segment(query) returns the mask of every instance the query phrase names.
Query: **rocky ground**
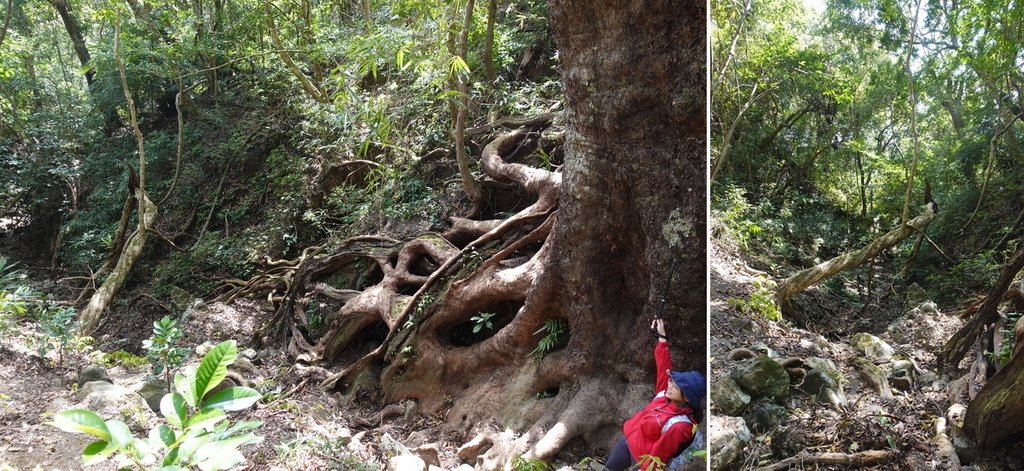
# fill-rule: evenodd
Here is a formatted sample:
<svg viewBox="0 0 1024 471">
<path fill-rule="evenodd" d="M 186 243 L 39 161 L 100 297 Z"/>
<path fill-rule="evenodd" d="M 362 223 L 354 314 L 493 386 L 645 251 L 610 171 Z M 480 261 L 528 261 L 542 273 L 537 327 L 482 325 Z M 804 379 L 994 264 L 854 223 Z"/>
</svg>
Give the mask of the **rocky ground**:
<svg viewBox="0 0 1024 471">
<path fill-rule="evenodd" d="M 347 402 L 318 388 L 318 382 L 330 373 L 322 368 L 297 366 L 278 349 L 253 349 L 249 339 L 270 313 L 255 301 L 242 300 L 230 305 L 193 300 L 182 316 L 186 325 L 182 344 L 202 351 L 223 340 L 234 339 L 239 344 L 240 358 L 232 367 L 233 377 L 264 394 L 264 399 L 248 410 L 231 414 L 230 420 L 260 420 L 264 425 L 256 431 L 265 438 L 262 443 L 241 449 L 249 460 L 242 470 L 374 470 L 383 469 L 473 470 L 478 457 L 493 444 L 473 439 L 474 433 L 444 427 L 444 416 L 422 416 L 412 401 L 384 405 L 371 401 Z M 21 321 L 13 334 L 0 338 L 0 469 L 33 470 L 82 470 L 81 451 L 91 440 L 82 435 L 68 434 L 46 423 L 54 412 L 75 408 L 88 408 L 107 419 L 120 418 L 140 437 L 161 420 L 147 401 L 153 401 L 156 408 L 164 392 L 149 374 L 149 365 L 100 357 L 118 346 L 130 351 L 151 334 L 151 327 L 123 329 L 114 318 L 98 331 L 93 347 L 81 347 L 67 353 L 61 366 L 54 351 L 41 358 L 33 343 L 41 334 L 35 322 Z M 573 447 L 562 454 L 551 469 L 595 469 L 595 460 L 586 457 L 604 452 Z M 114 460 L 87 468 L 101 470 L 118 469 Z M 152 315 L 163 316 L 162 310 L 154 309 Z M 494 425 L 478 424 L 480 431 Z M 194 365 L 200 357 L 190 354 Z"/>
<path fill-rule="evenodd" d="M 739 251 L 722 241 L 713 240 L 708 251 L 711 282 L 711 332 L 710 353 L 712 417 L 709 428 L 713 470 L 838 469 L 862 468 L 923 470 L 956 468 L 958 459 L 973 463 L 960 469 L 987 470 L 1024 469 L 1024 449 L 1021 445 L 997 454 L 974 458 L 957 425 L 967 403 L 980 386 L 964 370 L 945 375 L 935 367 L 935 353 L 964 321 L 943 311 L 913 284 L 900 310 L 876 315 L 866 328 L 855 321 L 854 316 L 833 318 L 831 324 L 846 326 L 838 332 L 820 328 L 815 332 L 792 326 L 788 321 L 771 322 L 752 310 L 738 311 L 736 299 L 749 299 L 757 284 L 769 275 L 750 268 Z"/>
</svg>

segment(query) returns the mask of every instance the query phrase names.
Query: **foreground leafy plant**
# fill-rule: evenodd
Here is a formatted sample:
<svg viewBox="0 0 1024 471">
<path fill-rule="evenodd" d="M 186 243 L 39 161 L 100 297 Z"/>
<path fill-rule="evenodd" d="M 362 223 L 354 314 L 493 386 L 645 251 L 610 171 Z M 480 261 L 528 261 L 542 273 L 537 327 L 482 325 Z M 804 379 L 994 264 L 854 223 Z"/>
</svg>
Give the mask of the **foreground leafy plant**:
<svg viewBox="0 0 1024 471">
<path fill-rule="evenodd" d="M 153 335 L 148 339 L 143 341 L 143 347 L 148 351 L 147 356 L 153 368 L 153 373 L 158 376 L 163 374 L 167 385 L 171 386 L 171 373 L 183 363 L 188 348 L 176 346 L 184 334 L 177 326 L 177 321 L 172 320 L 168 315 L 153 323 Z"/>
<path fill-rule="evenodd" d="M 227 375 L 227 367 L 237 359 L 237 347 L 234 341 L 226 341 L 211 349 L 203 358 L 198 368 L 185 374 L 177 373 L 174 379 L 175 391 L 164 396 L 159 407 L 167 423 L 152 428 L 146 438 L 134 438 L 125 423 L 117 420 L 104 420 L 92 411 L 80 409 L 63 411 L 54 415 L 52 425 L 68 432 L 88 434 L 98 439 L 83 450 L 83 464 L 88 465 L 98 463 L 115 454 L 126 457 L 140 469 L 158 468 L 164 471 L 189 469 L 194 466 L 203 471 L 227 469 L 245 462 L 245 458 L 238 449 L 241 445 L 259 443 L 264 438 L 248 432 L 262 426 L 260 421 L 242 421 L 230 426 L 225 412 L 247 409 L 262 397 L 256 390 L 244 387 L 233 387 L 212 393 Z"/>
<path fill-rule="evenodd" d="M 78 329 L 78 323 L 75 319 L 76 311 L 70 307 L 53 307 L 47 306 L 39 311 L 39 325 L 44 334 L 38 341 L 38 352 L 41 357 L 45 357 L 48 352 L 56 350 L 58 354 L 58 368 L 62 368 L 65 352 L 70 349 L 83 349 L 93 340 L 89 337 L 79 337 L 75 334 Z"/>
</svg>

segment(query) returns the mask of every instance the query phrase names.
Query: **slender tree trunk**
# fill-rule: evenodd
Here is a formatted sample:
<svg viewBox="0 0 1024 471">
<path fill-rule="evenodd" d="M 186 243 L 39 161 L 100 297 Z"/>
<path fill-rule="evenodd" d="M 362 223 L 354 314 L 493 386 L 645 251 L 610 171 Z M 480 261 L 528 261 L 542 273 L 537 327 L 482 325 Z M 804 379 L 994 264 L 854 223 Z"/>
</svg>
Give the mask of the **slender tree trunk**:
<svg viewBox="0 0 1024 471">
<path fill-rule="evenodd" d="M 497 13 L 497 0 L 488 0 L 488 8 L 487 25 L 483 58 L 484 63 L 486 70 L 488 81 L 492 83 L 497 79 L 497 76 L 494 64 L 493 52 L 494 44 L 494 30 Z"/>
<path fill-rule="evenodd" d="M 326 103 L 328 100 L 328 95 L 320 88 L 319 84 L 312 83 L 302 70 L 297 66 L 285 48 L 281 40 L 273 17 L 274 12 L 269 2 L 264 5 L 264 9 L 267 28 L 273 43 L 278 52 L 280 57 L 293 75 L 299 82 L 303 90 L 312 98 L 317 102 Z"/>
<path fill-rule="evenodd" d="M 67 0 L 51 0 L 51 3 L 58 12 L 64 24 L 66 30 L 71 40 L 77 56 L 83 69 L 85 69 L 85 75 L 88 85 L 92 86 L 94 79 L 95 71 L 90 64 L 91 58 L 87 48 L 81 28 L 73 14 Z"/>
<path fill-rule="evenodd" d="M 463 186 L 473 206 L 470 215 L 477 215 L 481 208 L 483 199 L 481 185 L 473 176 L 470 170 L 469 157 L 466 152 L 465 135 L 469 101 L 469 73 L 459 72 L 455 79 L 460 102 L 456 111 L 453 134 L 455 139 L 456 160 Z M 458 55 L 463 61 L 467 61 L 468 45 L 468 34 L 472 24 L 473 12 L 475 0 L 467 0 L 458 48 Z"/>
<path fill-rule="evenodd" d="M 134 101 L 128 86 L 125 68 L 120 56 L 120 18 L 115 21 L 114 58 L 119 74 L 123 91 L 129 111 L 130 122 L 136 139 L 139 162 L 138 181 L 129 183 L 129 189 L 135 193 L 138 209 L 138 222 L 135 232 L 127 238 L 122 251 L 111 273 L 91 297 L 86 307 L 81 310 L 79 314 L 81 332 L 85 334 L 91 333 L 98 325 L 100 318 L 123 284 L 134 264 L 141 255 L 150 231 L 154 227 L 158 213 L 157 207 L 149 198 L 145 189 L 145 146 L 144 138 L 138 125 L 137 114 Z"/>
<path fill-rule="evenodd" d="M 1006 263 L 999 278 L 971 320 L 960 328 L 943 346 L 936 359 L 937 363 L 947 368 L 956 368 L 978 338 L 989 324 L 995 322 L 999 315 L 997 309 L 1002 300 L 1004 295 L 1017 275 L 1024 267 L 1024 243 Z"/>
<path fill-rule="evenodd" d="M 912 161 L 908 173 L 908 179 L 903 207 L 901 214 L 901 224 L 907 225 L 909 214 L 909 208 L 913 184 L 916 173 L 916 168 L 919 152 L 919 142 L 916 124 L 916 110 L 917 100 L 914 88 L 913 72 L 911 68 L 911 61 L 913 56 L 914 44 L 920 9 L 920 0 L 917 0 L 914 15 L 913 24 L 910 26 L 908 50 L 905 63 L 905 70 L 908 81 L 908 97 L 910 104 L 910 127 L 912 138 Z"/>
<path fill-rule="evenodd" d="M 13 15 L 13 0 L 7 0 L 6 11 L 3 23 L 0 27 L 0 46 L 2 46 L 4 40 L 8 29 L 10 20 Z"/>
</svg>

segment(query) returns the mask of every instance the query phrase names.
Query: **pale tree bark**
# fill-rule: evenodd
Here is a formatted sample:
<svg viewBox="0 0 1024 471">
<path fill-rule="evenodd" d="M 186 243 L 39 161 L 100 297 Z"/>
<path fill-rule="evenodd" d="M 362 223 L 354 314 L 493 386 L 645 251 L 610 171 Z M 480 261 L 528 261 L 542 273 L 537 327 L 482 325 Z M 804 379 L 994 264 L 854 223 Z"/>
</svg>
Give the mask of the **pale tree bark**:
<svg viewBox="0 0 1024 471">
<path fill-rule="evenodd" d="M 284 48 L 283 43 L 280 37 L 273 17 L 274 15 L 270 1 L 264 5 L 265 19 L 271 39 L 281 59 L 293 75 L 299 82 L 303 90 L 312 98 L 317 102 L 326 103 L 329 97 L 327 93 L 321 88 L 319 84 L 314 84 L 306 75 L 295 63 L 287 49 Z"/>
<path fill-rule="evenodd" d="M 917 231 L 924 231 L 925 227 L 931 222 L 935 215 L 931 205 L 927 205 L 921 215 L 874 240 L 866 246 L 858 250 L 846 253 L 807 269 L 801 271 L 780 282 L 776 289 L 776 299 L 780 306 L 785 304 L 790 297 L 824 280 L 842 272 L 861 265 L 872 259 L 884 250 L 891 248 Z"/>
<path fill-rule="evenodd" d="M 123 284 L 134 264 L 141 255 L 150 231 L 154 227 L 158 212 L 157 207 L 149 198 L 145 189 L 145 147 L 144 138 L 139 127 L 135 105 L 127 81 L 125 67 L 120 56 L 120 23 L 118 18 L 115 22 L 114 57 L 119 74 L 123 91 L 129 111 L 130 121 L 137 144 L 137 151 L 139 155 L 139 168 L 137 185 L 129 185 L 136 197 L 138 210 L 138 221 L 136 229 L 132 235 L 128 237 L 117 261 L 110 274 L 92 296 L 86 306 L 79 312 L 80 330 L 83 334 L 89 334 L 97 327 L 102 315 Z"/>
</svg>

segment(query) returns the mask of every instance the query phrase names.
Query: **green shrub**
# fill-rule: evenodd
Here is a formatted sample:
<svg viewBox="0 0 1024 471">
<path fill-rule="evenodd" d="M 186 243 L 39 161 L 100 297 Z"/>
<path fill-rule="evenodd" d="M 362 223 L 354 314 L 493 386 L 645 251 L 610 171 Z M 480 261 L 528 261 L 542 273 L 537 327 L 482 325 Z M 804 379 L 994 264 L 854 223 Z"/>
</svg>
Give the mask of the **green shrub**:
<svg viewBox="0 0 1024 471">
<path fill-rule="evenodd" d="M 771 321 L 779 321 L 782 317 L 781 311 L 775 301 L 775 291 L 776 283 L 771 280 L 760 278 L 752 284 L 754 289 L 747 300 L 736 298 L 728 298 L 727 302 L 735 307 L 742 312 L 750 314 L 757 314 Z"/>
<path fill-rule="evenodd" d="M 153 335 L 142 343 L 143 347 L 147 350 L 147 358 L 152 366 L 153 373 L 158 376 L 163 374 L 169 388 L 171 383 L 170 379 L 172 372 L 180 366 L 189 350 L 188 348 L 176 346 L 184 334 L 177 326 L 177 322 L 168 316 L 164 317 L 153 323 Z"/>
<path fill-rule="evenodd" d="M 111 456 L 117 454 L 127 458 L 139 469 L 181 470 L 196 467 L 202 471 L 227 469 L 245 462 L 245 458 L 238 449 L 242 445 L 262 442 L 262 437 L 249 432 L 261 426 L 259 421 L 241 421 L 231 426 L 225 412 L 247 409 L 262 397 L 257 391 L 244 387 L 232 387 L 210 394 L 226 377 L 228 367 L 237 357 L 237 347 L 234 341 L 226 341 L 211 349 L 203 358 L 198 368 L 185 374 L 176 373 L 174 383 L 175 391 L 164 396 L 159 407 L 166 423 L 154 427 L 144 439 L 133 436 L 125 423 L 117 420 L 104 420 L 92 411 L 79 409 L 63 411 L 54 415 L 52 425 L 70 433 L 83 433 L 99 439 L 86 447 L 83 452 L 83 464 L 89 465 L 101 462 Z"/>
</svg>

